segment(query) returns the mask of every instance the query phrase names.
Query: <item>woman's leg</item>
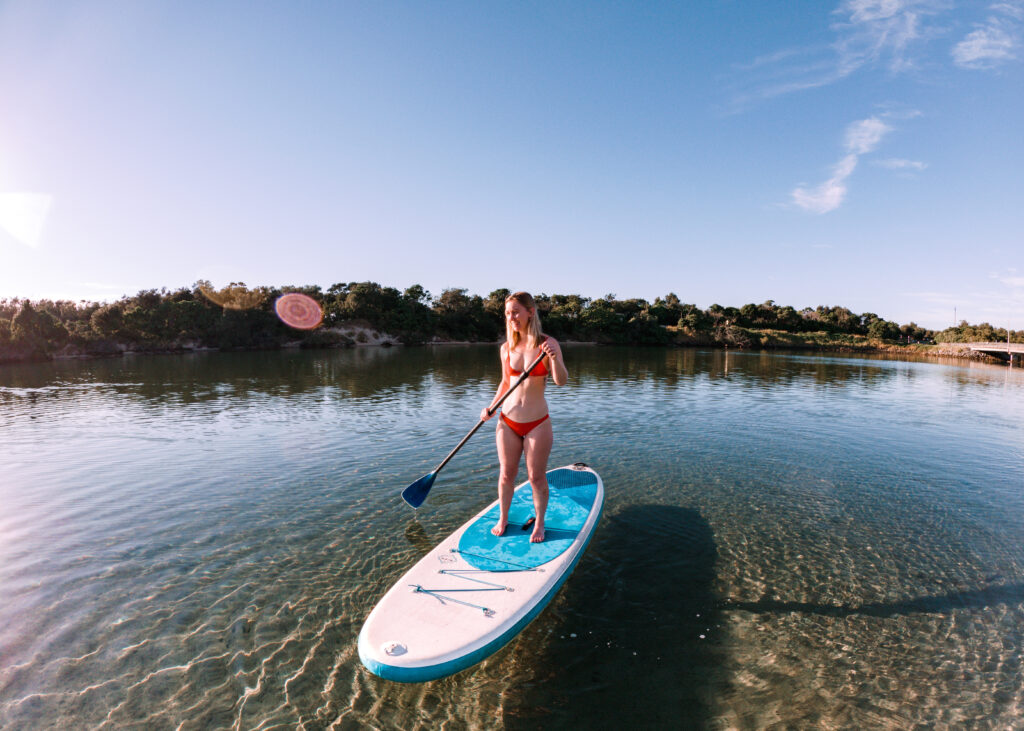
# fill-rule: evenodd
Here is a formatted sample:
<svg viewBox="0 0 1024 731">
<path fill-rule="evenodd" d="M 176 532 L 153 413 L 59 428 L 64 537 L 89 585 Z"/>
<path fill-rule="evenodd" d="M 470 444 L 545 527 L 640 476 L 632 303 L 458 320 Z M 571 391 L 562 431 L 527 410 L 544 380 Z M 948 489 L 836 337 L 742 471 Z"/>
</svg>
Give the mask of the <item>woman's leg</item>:
<svg viewBox="0 0 1024 731">
<path fill-rule="evenodd" d="M 503 535 L 507 527 L 509 511 L 512 499 L 520 461 L 523 451 L 523 439 L 504 423 L 499 418 L 496 430 L 496 438 L 500 467 L 498 494 L 500 506 L 500 513 L 499 520 L 492 529 L 492 533 L 497 536 Z"/>
<path fill-rule="evenodd" d="M 543 542 L 545 533 L 545 526 L 544 522 L 549 493 L 549 488 L 546 476 L 548 459 L 553 445 L 553 433 L 551 420 L 547 419 L 528 433 L 523 440 L 528 476 L 531 485 L 536 516 L 536 520 L 530 542 Z"/>
</svg>

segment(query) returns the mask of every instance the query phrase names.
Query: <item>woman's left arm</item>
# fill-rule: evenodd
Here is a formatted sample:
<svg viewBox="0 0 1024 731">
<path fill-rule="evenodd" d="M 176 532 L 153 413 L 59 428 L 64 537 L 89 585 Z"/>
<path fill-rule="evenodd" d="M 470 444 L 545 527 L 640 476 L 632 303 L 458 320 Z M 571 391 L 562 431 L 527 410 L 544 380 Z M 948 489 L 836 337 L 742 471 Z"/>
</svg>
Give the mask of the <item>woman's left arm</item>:
<svg viewBox="0 0 1024 731">
<path fill-rule="evenodd" d="M 566 384 L 568 379 L 568 374 L 559 343 L 552 338 L 548 337 L 541 346 L 541 350 L 547 355 L 548 365 L 548 369 L 551 374 L 553 382 L 557 385 L 561 386 Z"/>
</svg>

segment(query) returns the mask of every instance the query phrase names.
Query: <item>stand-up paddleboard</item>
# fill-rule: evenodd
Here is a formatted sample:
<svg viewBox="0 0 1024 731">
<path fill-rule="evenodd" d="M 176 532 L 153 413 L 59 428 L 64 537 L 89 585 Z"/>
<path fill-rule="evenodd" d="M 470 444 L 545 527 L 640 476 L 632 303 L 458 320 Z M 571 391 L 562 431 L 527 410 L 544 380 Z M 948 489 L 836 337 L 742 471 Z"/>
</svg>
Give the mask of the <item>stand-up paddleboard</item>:
<svg viewBox="0 0 1024 731">
<path fill-rule="evenodd" d="M 531 544 L 533 507 L 531 485 L 526 481 L 515 490 L 505 534 L 499 538 L 490 533 L 500 514 L 497 500 L 439 544 L 397 581 L 370 613 L 359 635 L 358 652 L 363 664 L 377 676 L 398 682 L 422 682 L 448 676 L 478 663 L 505 645 L 542 611 L 575 567 L 588 543 L 602 512 L 604 495 L 603 482 L 596 472 L 582 463 L 547 471 L 549 499 L 545 517 L 545 541 Z"/>
</svg>

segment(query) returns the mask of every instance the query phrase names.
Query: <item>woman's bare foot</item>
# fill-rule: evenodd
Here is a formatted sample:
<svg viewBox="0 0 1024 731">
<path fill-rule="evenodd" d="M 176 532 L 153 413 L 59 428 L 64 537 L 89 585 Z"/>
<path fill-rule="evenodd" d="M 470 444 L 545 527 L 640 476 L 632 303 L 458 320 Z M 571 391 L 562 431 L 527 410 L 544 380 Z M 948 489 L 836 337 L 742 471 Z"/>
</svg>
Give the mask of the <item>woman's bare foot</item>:
<svg viewBox="0 0 1024 731">
<path fill-rule="evenodd" d="M 539 543 L 544 541 L 545 535 L 544 526 L 543 521 L 537 521 L 535 524 L 534 529 L 531 535 L 531 543 Z"/>
<path fill-rule="evenodd" d="M 499 537 L 503 535 L 507 527 L 508 520 L 504 519 L 500 519 L 491 530 L 492 534 Z"/>
</svg>

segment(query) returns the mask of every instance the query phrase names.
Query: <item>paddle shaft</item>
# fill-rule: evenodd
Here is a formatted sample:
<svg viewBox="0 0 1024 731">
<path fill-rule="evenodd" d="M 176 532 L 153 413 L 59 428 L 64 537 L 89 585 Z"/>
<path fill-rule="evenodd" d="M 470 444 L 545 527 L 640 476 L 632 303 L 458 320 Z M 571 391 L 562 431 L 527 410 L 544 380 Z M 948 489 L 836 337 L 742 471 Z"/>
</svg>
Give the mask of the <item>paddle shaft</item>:
<svg viewBox="0 0 1024 731">
<path fill-rule="evenodd" d="M 529 376 L 533 369 L 537 367 L 545 356 L 543 350 L 536 359 L 518 378 L 493 406 L 488 408 L 488 416 L 493 415 L 498 409 L 507 397 Z M 481 419 L 460 442 L 434 470 L 433 474 L 439 472 L 476 432 L 485 423 L 485 419 Z"/>
</svg>

